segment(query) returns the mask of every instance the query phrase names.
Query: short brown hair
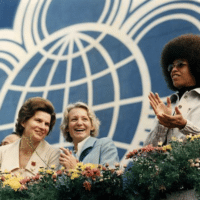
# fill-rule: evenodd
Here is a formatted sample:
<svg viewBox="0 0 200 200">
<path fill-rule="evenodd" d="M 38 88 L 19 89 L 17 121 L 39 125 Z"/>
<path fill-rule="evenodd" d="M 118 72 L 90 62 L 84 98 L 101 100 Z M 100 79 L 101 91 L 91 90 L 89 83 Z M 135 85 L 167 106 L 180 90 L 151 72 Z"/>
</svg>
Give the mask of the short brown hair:
<svg viewBox="0 0 200 200">
<path fill-rule="evenodd" d="M 52 103 L 48 100 L 41 97 L 34 97 L 25 101 L 18 113 L 18 117 L 17 122 L 15 125 L 15 129 L 17 133 L 21 136 L 23 135 L 24 128 L 21 124 L 27 121 L 32 117 L 34 116 L 37 111 L 43 111 L 51 115 L 51 120 L 49 129 L 49 133 L 51 131 L 56 121 L 56 115 L 54 111 L 54 107 Z"/>
<path fill-rule="evenodd" d="M 76 102 L 76 103 L 68 105 L 64 112 L 63 119 L 62 123 L 60 127 L 61 131 L 62 132 L 64 137 L 65 137 L 66 141 L 71 142 L 73 142 L 73 139 L 71 137 L 69 132 L 67 131 L 69 123 L 69 112 L 74 108 L 82 108 L 86 110 L 90 119 L 91 123 L 94 128 L 95 129 L 90 132 L 90 136 L 94 137 L 98 136 L 99 132 L 100 121 L 99 120 L 96 116 L 95 114 L 90 107 L 86 104 L 82 102 Z"/>
</svg>

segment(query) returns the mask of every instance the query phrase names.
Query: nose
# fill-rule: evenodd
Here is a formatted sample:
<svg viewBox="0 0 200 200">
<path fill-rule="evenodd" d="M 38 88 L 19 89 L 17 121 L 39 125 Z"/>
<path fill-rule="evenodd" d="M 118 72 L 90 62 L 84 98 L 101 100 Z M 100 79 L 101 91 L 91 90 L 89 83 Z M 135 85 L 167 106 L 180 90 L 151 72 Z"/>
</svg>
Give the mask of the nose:
<svg viewBox="0 0 200 200">
<path fill-rule="evenodd" d="M 40 123 L 40 128 L 43 129 L 47 128 L 46 127 L 45 123 L 43 122 Z"/>
<path fill-rule="evenodd" d="M 82 125 L 82 120 L 80 119 L 77 120 L 77 125 Z"/>
<path fill-rule="evenodd" d="M 177 68 L 176 64 L 175 66 L 174 64 L 171 70 L 171 74 L 170 72 L 171 76 L 174 71 L 178 71 Z"/>
</svg>

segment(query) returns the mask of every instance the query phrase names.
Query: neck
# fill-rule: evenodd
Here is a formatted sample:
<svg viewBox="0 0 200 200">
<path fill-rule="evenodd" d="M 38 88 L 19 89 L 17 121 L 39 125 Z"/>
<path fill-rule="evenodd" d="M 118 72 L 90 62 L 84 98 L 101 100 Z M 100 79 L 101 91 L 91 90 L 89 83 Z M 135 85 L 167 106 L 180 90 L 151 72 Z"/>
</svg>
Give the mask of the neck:
<svg viewBox="0 0 200 200">
<path fill-rule="evenodd" d="M 78 149 L 78 143 L 74 143 L 74 150 L 77 151 Z"/>
<path fill-rule="evenodd" d="M 195 85 L 193 86 L 189 86 L 180 88 L 179 91 L 189 91 L 195 88 L 197 88 L 197 86 Z"/>
<path fill-rule="evenodd" d="M 33 141 L 31 140 L 32 139 L 24 136 L 22 136 L 20 144 L 20 150 L 24 152 L 31 152 L 33 153 L 35 149 L 36 149 L 39 144 L 40 143 L 33 143 Z"/>
</svg>

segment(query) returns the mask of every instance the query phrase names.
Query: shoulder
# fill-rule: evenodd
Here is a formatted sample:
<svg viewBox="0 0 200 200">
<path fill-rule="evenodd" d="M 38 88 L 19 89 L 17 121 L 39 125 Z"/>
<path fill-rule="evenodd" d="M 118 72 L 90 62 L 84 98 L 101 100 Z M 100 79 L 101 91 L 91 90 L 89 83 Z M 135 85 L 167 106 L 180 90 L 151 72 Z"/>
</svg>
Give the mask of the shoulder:
<svg viewBox="0 0 200 200">
<path fill-rule="evenodd" d="M 2 146 L 0 146 L 0 153 L 7 151 L 9 151 L 9 149 L 11 149 L 19 147 L 19 141 L 16 141 L 16 142 Z"/>
<path fill-rule="evenodd" d="M 44 140 L 40 142 L 42 143 L 40 144 L 42 148 L 50 154 L 53 153 L 60 153 L 60 152 L 59 148 L 57 148 L 47 142 L 47 141 Z"/>
<path fill-rule="evenodd" d="M 13 144 L 10 144 L 2 146 L 1 145 L 0 150 L 1 155 L 4 151 L 9 150 L 9 149 L 12 145 Z"/>
<path fill-rule="evenodd" d="M 109 143 L 114 143 L 113 140 L 107 137 L 102 137 L 104 138 L 100 138 L 96 140 L 96 143 L 99 144 L 109 144 L 107 143 L 111 144 Z"/>
</svg>

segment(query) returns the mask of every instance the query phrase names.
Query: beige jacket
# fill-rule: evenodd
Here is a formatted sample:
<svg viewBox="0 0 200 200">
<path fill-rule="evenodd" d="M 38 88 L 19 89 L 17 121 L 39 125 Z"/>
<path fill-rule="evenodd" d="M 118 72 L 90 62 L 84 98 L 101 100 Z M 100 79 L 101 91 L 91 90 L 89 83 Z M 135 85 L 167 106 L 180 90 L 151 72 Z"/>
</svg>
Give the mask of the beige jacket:
<svg viewBox="0 0 200 200">
<path fill-rule="evenodd" d="M 19 147 L 21 138 L 15 142 L 11 144 L 4 146 L 0 147 L 0 156 L 1 170 L 3 173 L 6 169 L 7 170 L 13 173 L 20 173 L 23 177 L 29 176 L 29 177 L 37 174 L 40 167 L 49 168 L 50 168 L 52 164 L 56 166 L 56 170 L 60 167 L 59 162 L 60 150 L 58 149 L 53 148 L 49 143 L 44 140 L 41 141 L 32 155 L 25 169 L 20 169 L 19 166 Z"/>
</svg>

